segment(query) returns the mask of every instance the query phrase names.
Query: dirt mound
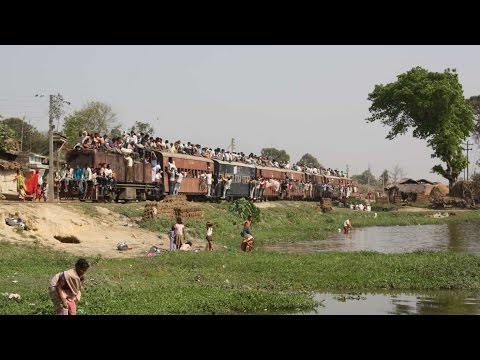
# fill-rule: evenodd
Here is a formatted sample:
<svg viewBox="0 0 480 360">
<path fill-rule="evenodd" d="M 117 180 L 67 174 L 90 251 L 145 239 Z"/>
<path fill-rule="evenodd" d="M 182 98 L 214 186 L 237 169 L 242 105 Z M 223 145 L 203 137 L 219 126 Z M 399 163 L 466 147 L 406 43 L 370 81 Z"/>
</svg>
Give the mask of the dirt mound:
<svg viewBox="0 0 480 360">
<path fill-rule="evenodd" d="M 143 220 L 150 219 L 158 217 L 166 217 L 174 219 L 180 216 L 182 219 L 195 218 L 203 218 L 203 211 L 199 206 L 187 201 L 185 195 L 178 195 L 174 196 L 167 196 L 164 201 L 158 203 L 154 203 L 146 204 L 144 209 Z"/>
<path fill-rule="evenodd" d="M 35 243 L 51 247 L 57 250 L 66 251 L 79 256 L 130 257 L 143 256 L 153 244 L 163 249 L 168 249 L 167 233 L 161 235 L 142 229 L 126 217 L 99 206 L 94 207 L 83 204 L 18 203 L 2 203 L 0 205 L 0 241 L 4 241 L 20 243 Z M 6 225 L 5 218 L 18 217 L 28 226 L 21 230 L 18 226 Z M 116 244 L 121 241 L 126 242 L 133 250 L 123 252 L 116 250 Z"/>
</svg>

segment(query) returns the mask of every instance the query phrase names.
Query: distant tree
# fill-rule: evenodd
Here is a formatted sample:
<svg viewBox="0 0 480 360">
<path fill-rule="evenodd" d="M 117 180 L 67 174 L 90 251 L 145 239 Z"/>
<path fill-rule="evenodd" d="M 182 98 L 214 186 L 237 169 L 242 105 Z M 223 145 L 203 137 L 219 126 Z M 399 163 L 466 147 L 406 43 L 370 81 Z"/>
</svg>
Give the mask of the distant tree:
<svg viewBox="0 0 480 360">
<path fill-rule="evenodd" d="M 79 134 L 81 131 L 85 130 L 89 133 L 110 134 L 110 131 L 118 126 L 116 123 L 116 115 L 108 104 L 96 101 L 90 101 L 81 109 L 64 118 L 63 134 L 68 138 L 68 142 L 71 146 L 78 142 Z"/>
<path fill-rule="evenodd" d="M 370 110 L 371 116 L 365 120 L 369 122 L 380 121 L 383 125 L 387 125 L 391 128 L 386 138 L 390 140 L 405 133 L 412 127 L 414 137 L 426 140 L 428 145 L 433 151 L 432 158 L 438 158 L 447 165 L 444 169 L 441 164 L 433 166 L 432 171 L 448 179 L 450 190 L 467 163 L 461 145 L 474 129 L 473 112 L 471 107 L 464 98 L 462 87 L 458 80 L 458 76 L 455 70 L 447 69 L 442 73 L 430 72 L 420 67 L 415 67 L 409 71 L 397 76 L 398 81 L 384 85 L 375 85 L 374 91 L 368 95 L 368 100 L 373 101 Z"/>
<path fill-rule="evenodd" d="M 476 173 L 471 176 L 471 180 L 475 182 L 480 182 L 480 173 Z"/>
<path fill-rule="evenodd" d="M 388 171 L 388 170 L 385 169 L 381 175 L 380 175 L 378 183 L 384 185 L 388 184 L 388 183 L 390 179 L 390 175 Z"/>
<path fill-rule="evenodd" d="M 275 148 L 263 148 L 261 151 L 261 155 L 264 156 L 270 156 L 274 159 L 278 161 L 283 161 L 287 162 L 290 160 L 290 156 L 287 154 L 285 150 L 279 150 Z"/>
<path fill-rule="evenodd" d="M 6 151 L 17 150 L 18 145 L 15 139 L 15 133 L 8 125 L 3 122 L 5 121 L 0 121 L 0 151 Z"/>
<path fill-rule="evenodd" d="M 321 166 L 321 165 L 317 159 L 317 158 L 312 155 L 308 153 L 306 153 L 300 158 L 299 163 L 303 164 L 309 167 L 313 167 L 320 168 Z"/>
<path fill-rule="evenodd" d="M 472 107 L 473 112 L 474 116 L 475 127 L 474 129 L 473 136 L 477 144 L 478 143 L 480 142 L 480 95 L 476 95 L 478 96 L 473 96 L 468 99 L 467 101 Z"/>
<path fill-rule="evenodd" d="M 121 125 L 119 124 L 117 125 L 111 129 L 110 133 L 110 137 L 113 138 L 117 137 L 121 137 L 122 135 Z"/>
<path fill-rule="evenodd" d="M 354 175 L 351 177 L 353 181 L 355 181 L 359 183 L 360 184 L 364 184 L 364 185 L 368 184 L 373 185 L 371 186 L 377 185 L 377 181 L 375 177 L 371 172 L 369 168 L 362 173 L 363 174 L 358 175 Z"/>
<path fill-rule="evenodd" d="M 402 179 L 404 172 L 404 171 L 400 166 L 399 164 L 396 164 L 392 170 L 391 173 L 392 182 L 395 183 Z"/>
<path fill-rule="evenodd" d="M 134 131 L 136 133 L 142 133 L 147 134 L 151 136 L 153 136 L 154 132 L 154 128 L 148 123 L 144 123 L 142 122 L 136 121 L 135 125 L 130 128 L 130 131 Z"/>
<path fill-rule="evenodd" d="M 26 151 L 30 151 L 34 153 L 41 154 L 48 154 L 49 147 L 48 146 L 48 136 L 47 132 L 40 132 L 34 127 L 29 124 L 22 119 L 18 118 L 8 118 L 2 121 L 11 129 L 13 130 L 15 139 L 20 145 L 19 150 Z"/>
</svg>

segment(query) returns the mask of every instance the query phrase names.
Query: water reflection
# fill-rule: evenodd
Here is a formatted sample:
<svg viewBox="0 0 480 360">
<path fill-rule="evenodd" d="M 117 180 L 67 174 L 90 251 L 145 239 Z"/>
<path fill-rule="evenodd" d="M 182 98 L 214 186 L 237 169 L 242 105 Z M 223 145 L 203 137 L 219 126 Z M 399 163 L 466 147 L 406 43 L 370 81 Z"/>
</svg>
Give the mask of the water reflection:
<svg viewBox="0 0 480 360">
<path fill-rule="evenodd" d="M 417 250 L 445 250 L 459 252 L 480 253 L 480 225 L 475 223 L 462 223 L 458 222 L 438 225 L 399 226 L 379 227 L 372 227 L 356 229 L 349 235 L 338 233 L 325 240 L 316 240 L 290 243 L 272 244 L 265 245 L 264 249 L 273 251 L 288 252 L 342 251 L 355 251 L 366 250 L 386 253 L 403 252 L 409 252 Z"/>
<path fill-rule="evenodd" d="M 343 294 L 321 293 L 315 294 L 314 299 L 321 304 L 311 312 L 304 312 L 299 314 L 316 315 L 410 315 L 416 314 L 423 315 L 445 314 L 468 315 L 480 314 L 480 292 L 437 291 L 439 292 L 425 294 L 407 294 L 403 293 L 393 294 Z"/>
</svg>

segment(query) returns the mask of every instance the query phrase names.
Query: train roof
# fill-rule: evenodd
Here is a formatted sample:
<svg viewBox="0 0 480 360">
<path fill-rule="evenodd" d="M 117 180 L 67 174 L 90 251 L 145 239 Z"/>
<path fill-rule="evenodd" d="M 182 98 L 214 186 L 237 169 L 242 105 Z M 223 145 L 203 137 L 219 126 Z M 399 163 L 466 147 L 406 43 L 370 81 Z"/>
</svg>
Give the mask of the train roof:
<svg viewBox="0 0 480 360">
<path fill-rule="evenodd" d="M 304 172 L 300 171 L 299 171 L 288 169 L 274 167 L 256 166 L 259 169 L 271 170 L 276 171 L 284 172 L 299 173 L 304 174 Z"/>
<path fill-rule="evenodd" d="M 155 151 L 155 153 L 161 153 L 162 155 L 163 156 L 168 158 L 168 157 L 184 159 L 213 163 L 213 160 L 206 158 L 198 156 L 189 155 L 185 154 L 176 153 L 161 151 Z"/>
<path fill-rule="evenodd" d="M 330 175 L 321 175 L 324 176 L 327 178 L 343 179 L 351 180 L 353 179 L 345 177 L 341 177 Z"/>
<path fill-rule="evenodd" d="M 251 168 L 256 168 L 256 166 L 249 164 L 238 162 L 233 162 L 235 161 L 230 162 L 226 161 L 222 161 L 217 159 L 213 159 L 214 162 L 218 162 L 219 164 L 223 164 L 230 165 L 246 167 Z"/>
</svg>

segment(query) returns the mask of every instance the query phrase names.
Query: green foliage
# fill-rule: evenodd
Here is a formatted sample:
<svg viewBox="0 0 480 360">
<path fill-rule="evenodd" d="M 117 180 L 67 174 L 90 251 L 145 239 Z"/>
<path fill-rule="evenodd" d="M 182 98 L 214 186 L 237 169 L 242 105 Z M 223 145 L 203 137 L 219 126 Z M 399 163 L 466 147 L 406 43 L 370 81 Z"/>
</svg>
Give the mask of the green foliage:
<svg viewBox="0 0 480 360">
<path fill-rule="evenodd" d="M 473 135 L 477 143 L 480 141 L 480 95 L 476 95 L 478 96 L 473 96 L 468 99 L 467 101 L 472 108 L 474 116 L 475 127 Z"/>
<path fill-rule="evenodd" d="M 476 182 L 480 182 L 480 173 L 476 173 L 471 176 L 471 180 Z"/>
<path fill-rule="evenodd" d="M 130 131 L 134 131 L 136 133 L 140 133 L 147 134 L 151 136 L 153 136 L 154 132 L 154 128 L 148 123 L 144 123 L 142 122 L 136 121 L 134 127 L 133 125 L 130 129 Z"/>
<path fill-rule="evenodd" d="M 231 203 L 229 210 L 233 213 L 240 217 L 240 218 L 245 219 L 251 215 L 254 222 L 260 222 L 260 209 L 255 206 L 253 202 L 249 201 L 244 198 L 240 198 Z"/>
<path fill-rule="evenodd" d="M 68 139 L 68 143 L 72 146 L 78 142 L 81 131 L 85 130 L 89 133 L 99 133 L 100 135 L 109 134 L 111 130 L 118 131 L 118 126 L 116 123 L 116 115 L 108 104 L 96 101 L 90 101 L 81 109 L 66 117 L 65 117 L 63 130 L 64 134 Z"/>
<path fill-rule="evenodd" d="M 364 185 L 369 184 L 373 186 L 377 185 L 377 180 L 373 174 L 371 173 L 370 169 L 366 169 L 363 173 L 359 175 L 355 175 L 351 176 L 352 180 Z"/>
<path fill-rule="evenodd" d="M 283 162 L 287 162 L 290 160 L 290 156 L 287 154 L 285 150 L 279 150 L 275 148 L 262 148 L 261 153 L 262 156 L 269 156 L 278 161 L 278 162 L 285 161 Z"/>
<path fill-rule="evenodd" d="M 455 70 L 447 69 L 442 73 L 430 72 L 420 67 L 416 67 L 398 76 L 396 82 L 385 85 L 375 85 L 374 91 L 368 95 L 368 100 L 373 101 L 370 110 L 371 116 L 365 120 L 369 122 L 379 121 L 384 125 L 390 126 L 390 130 L 386 138 L 390 140 L 405 133 L 412 127 L 414 137 L 426 140 L 433 151 L 432 158 L 438 158 L 447 165 L 444 169 L 441 165 L 435 165 L 431 170 L 449 179 L 450 188 L 466 165 L 466 159 L 461 148 L 462 141 L 474 130 L 473 112 L 471 107 L 464 98 L 463 89 L 458 80 L 458 76 Z"/>
<path fill-rule="evenodd" d="M 15 132 L 7 125 L 2 120 L 0 123 L 0 150 L 3 151 L 16 150 L 17 145 L 15 139 L 14 141 L 15 136 Z"/>
<path fill-rule="evenodd" d="M 12 129 L 14 133 L 13 138 L 20 144 L 23 151 L 30 151 L 34 153 L 41 154 L 48 154 L 48 136 L 47 132 L 40 132 L 33 126 L 32 126 L 23 120 L 19 118 L 8 118 L 4 120 L 3 119 L 3 123 Z"/>
<path fill-rule="evenodd" d="M 320 162 L 317 159 L 317 158 L 312 155 L 308 153 L 307 153 L 303 155 L 299 161 L 300 164 L 303 164 L 309 167 L 313 167 L 320 168 L 321 166 Z"/>
</svg>

